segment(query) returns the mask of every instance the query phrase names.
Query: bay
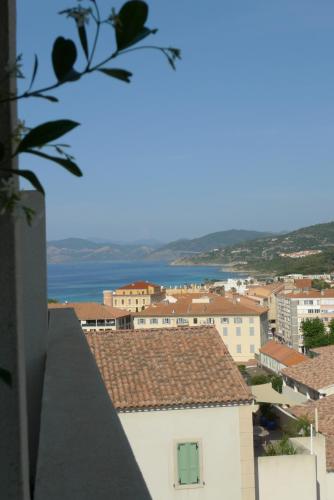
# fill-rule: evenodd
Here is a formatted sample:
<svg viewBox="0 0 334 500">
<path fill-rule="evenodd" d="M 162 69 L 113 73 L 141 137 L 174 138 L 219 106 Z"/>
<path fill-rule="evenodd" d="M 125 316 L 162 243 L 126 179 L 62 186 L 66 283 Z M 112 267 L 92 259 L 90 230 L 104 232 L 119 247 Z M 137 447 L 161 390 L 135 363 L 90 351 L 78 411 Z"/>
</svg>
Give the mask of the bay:
<svg viewBox="0 0 334 500">
<path fill-rule="evenodd" d="M 103 290 L 113 290 L 125 284 L 141 280 L 145 280 L 165 286 L 173 286 L 193 283 L 198 284 L 203 283 L 206 279 L 220 280 L 242 276 L 238 273 L 224 272 L 219 267 L 209 266 L 171 266 L 165 262 L 139 262 L 93 262 L 69 264 L 48 264 L 48 297 L 62 302 L 67 301 L 81 302 L 88 301 L 103 302 Z"/>
</svg>

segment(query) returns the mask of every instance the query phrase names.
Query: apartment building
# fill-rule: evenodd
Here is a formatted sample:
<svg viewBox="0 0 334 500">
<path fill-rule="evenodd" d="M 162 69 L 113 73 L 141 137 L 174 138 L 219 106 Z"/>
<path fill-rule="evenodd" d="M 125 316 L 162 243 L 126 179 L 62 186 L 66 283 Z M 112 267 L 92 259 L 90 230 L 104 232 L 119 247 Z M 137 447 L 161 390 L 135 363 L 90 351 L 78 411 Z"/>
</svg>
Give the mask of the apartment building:
<svg viewBox="0 0 334 500">
<path fill-rule="evenodd" d="M 272 284 L 264 285 L 256 285 L 248 287 L 245 293 L 246 296 L 256 301 L 264 307 L 268 308 L 268 321 L 270 330 L 274 333 L 277 327 L 277 295 L 284 290 L 285 286 L 284 283 L 277 282 Z"/>
<path fill-rule="evenodd" d="M 322 319 L 326 327 L 334 317 L 334 289 L 326 289 L 321 291 L 311 290 L 300 292 L 296 291 L 288 294 L 279 294 L 277 297 L 277 336 L 292 348 L 303 352 L 303 333 L 301 327 L 303 320 L 307 319 L 318 318 Z"/>
<path fill-rule="evenodd" d="M 199 328 L 180 328 L 101 333 L 87 333 L 86 337 L 101 373 L 151 495 L 154 500 L 218 500 L 224 498 L 232 500 L 255 500 L 255 490 L 252 412 L 254 408 L 252 395 L 215 328 L 203 326 Z"/>
<path fill-rule="evenodd" d="M 142 310 L 154 303 L 162 301 L 165 297 L 165 290 L 159 285 L 154 284 L 147 281 L 139 281 L 122 286 L 114 291 L 106 290 L 103 291 L 103 303 L 107 305 L 131 312 L 137 312 Z"/>
<path fill-rule="evenodd" d="M 78 302 L 72 303 L 68 302 L 63 304 L 53 303 L 55 304 L 49 304 L 49 309 L 69 308 L 73 309 L 79 321 L 83 331 L 100 331 L 122 329 L 128 329 L 132 327 L 132 323 L 131 316 L 128 312 L 108 306 L 93 302 Z"/>
<path fill-rule="evenodd" d="M 187 326 L 193 326 L 214 325 L 217 329 L 234 360 L 241 362 L 253 359 L 267 339 L 268 328 L 267 309 L 246 298 L 234 295 L 231 299 L 214 294 L 208 294 L 203 296 L 191 296 L 193 295 L 175 297 L 172 303 L 166 302 L 152 305 L 143 311 L 133 314 L 133 324 L 135 329 L 169 328 Z"/>
</svg>

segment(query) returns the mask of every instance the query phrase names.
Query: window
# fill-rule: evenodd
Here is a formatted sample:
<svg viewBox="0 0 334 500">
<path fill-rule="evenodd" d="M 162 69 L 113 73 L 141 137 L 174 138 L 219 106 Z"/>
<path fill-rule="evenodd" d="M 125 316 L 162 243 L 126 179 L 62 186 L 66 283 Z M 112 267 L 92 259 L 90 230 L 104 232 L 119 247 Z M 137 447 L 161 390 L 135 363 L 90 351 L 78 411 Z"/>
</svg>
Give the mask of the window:
<svg viewBox="0 0 334 500">
<path fill-rule="evenodd" d="M 170 318 L 163 318 L 162 321 L 163 324 L 170 324 L 171 322 Z"/>
<path fill-rule="evenodd" d="M 239 355 L 242 351 L 241 350 L 241 344 L 237 344 L 236 349 L 236 351 Z"/>
<path fill-rule="evenodd" d="M 198 322 L 198 318 L 193 318 L 193 324 L 197 324 Z"/>
<path fill-rule="evenodd" d="M 255 346 L 256 345 L 252 344 L 250 346 L 250 353 L 254 353 L 255 351 Z"/>
<path fill-rule="evenodd" d="M 136 299 L 136 304 L 138 304 L 138 299 Z"/>
<path fill-rule="evenodd" d="M 145 324 L 146 322 L 147 321 L 143 318 L 138 318 L 138 324 Z"/>
<path fill-rule="evenodd" d="M 214 324 L 214 318 L 207 318 L 207 324 Z"/>
<path fill-rule="evenodd" d="M 177 480 L 179 486 L 200 484 L 200 471 L 199 442 L 186 442 L 184 443 L 177 443 Z"/>
<path fill-rule="evenodd" d="M 249 323 L 253 324 L 254 322 L 254 318 L 253 317 L 249 317 Z"/>
<path fill-rule="evenodd" d="M 234 323 L 237 324 L 243 323 L 242 322 L 242 318 L 240 317 L 235 317 L 234 319 Z"/>
<path fill-rule="evenodd" d="M 229 318 L 222 318 L 221 317 L 220 322 L 224 324 L 228 324 L 229 322 Z"/>
<path fill-rule="evenodd" d="M 184 318 L 177 318 L 176 323 L 179 324 L 188 324 L 188 319 Z"/>
<path fill-rule="evenodd" d="M 158 324 L 158 318 L 151 318 L 150 320 L 150 324 Z"/>
<path fill-rule="evenodd" d="M 227 327 L 223 327 L 223 336 L 228 336 L 228 328 Z"/>
<path fill-rule="evenodd" d="M 142 303 L 145 304 L 145 299 L 142 299 Z"/>
<path fill-rule="evenodd" d="M 131 305 L 131 299 L 128 299 L 128 304 Z"/>
<path fill-rule="evenodd" d="M 255 332 L 255 331 L 254 327 L 250 327 L 249 330 L 249 332 L 250 336 L 254 336 Z"/>
<path fill-rule="evenodd" d="M 122 305 L 124 305 L 124 299 L 121 300 Z"/>
<path fill-rule="evenodd" d="M 117 299 L 115 299 L 115 307 L 117 304 Z"/>
<path fill-rule="evenodd" d="M 241 327 L 236 327 L 236 334 L 237 336 L 241 336 Z"/>
</svg>

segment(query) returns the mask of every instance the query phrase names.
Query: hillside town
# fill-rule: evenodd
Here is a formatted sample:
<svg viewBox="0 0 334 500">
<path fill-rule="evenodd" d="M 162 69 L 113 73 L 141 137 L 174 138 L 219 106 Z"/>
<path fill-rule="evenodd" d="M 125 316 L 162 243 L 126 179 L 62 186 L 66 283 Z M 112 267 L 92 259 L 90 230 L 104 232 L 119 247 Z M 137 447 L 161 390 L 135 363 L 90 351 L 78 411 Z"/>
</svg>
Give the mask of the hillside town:
<svg viewBox="0 0 334 500">
<path fill-rule="evenodd" d="M 50 312 L 71 308 L 79 322 L 117 412 L 151 495 L 156 499 L 189 498 L 189 493 L 197 491 L 195 499 L 216 499 L 223 490 L 230 499 L 259 499 L 294 498 L 331 500 L 334 494 L 334 283 L 332 275 L 319 274 L 315 275 L 288 275 L 267 282 L 251 277 L 208 283 L 166 287 L 143 280 L 101 292 L 101 303 L 49 303 Z M 323 328 L 316 331 L 319 321 Z"/>
</svg>

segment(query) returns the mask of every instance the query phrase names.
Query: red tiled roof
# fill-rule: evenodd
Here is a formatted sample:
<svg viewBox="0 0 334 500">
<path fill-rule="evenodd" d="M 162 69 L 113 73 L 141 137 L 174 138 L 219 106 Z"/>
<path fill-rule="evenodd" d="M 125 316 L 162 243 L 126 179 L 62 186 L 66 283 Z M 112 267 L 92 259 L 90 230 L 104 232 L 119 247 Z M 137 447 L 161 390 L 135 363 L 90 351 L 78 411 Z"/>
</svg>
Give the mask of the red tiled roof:
<svg viewBox="0 0 334 500">
<path fill-rule="evenodd" d="M 93 302 L 71 302 L 62 304 L 58 303 L 52 303 L 48 305 L 49 309 L 62 308 L 74 308 L 75 313 L 79 320 L 86 320 L 109 319 L 114 319 L 126 316 L 130 314 L 129 312 L 109 306 Z"/>
<path fill-rule="evenodd" d="M 312 279 L 306 278 L 302 279 L 295 279 L 294 281 L 294 285 L 298 288 L 302 289 L 307 288 L 311 288 L 312 286 Z"/>
<path fill-rule="evenodd" d="M 130 289 L 128 290 L 139 289 L 146 289 L 149 287 L 160 287 L 160 285 L 158 285 L 151 283 L 147 281 L 139 281 L 117 288 L 119 290 L 125 290 Z"/>
<path fill-rule="evenodd" d="M 293 349 L 287 346 L 274 341 L 270 339 L 265 345 L 260 348 L 260 352 L 274 359 L 287 367 L 299 364 L 299 363 L 307 361 L 309 358 L 300 353 Z"/>
<path fill-rule="evenodd" d="M 334 385 L 334 346 L 328 346 L 311 350 L 320 354 L 314 358 L 309 358 L 304 362 L 292 367 L 282 370 L 282 374 L 287 376 L 292 379 L 303 384 L 308 387 L 317 391 L 323 388 Z"/>
<path fill-rule="evenodd" d="M 312 422 L 315 423 L 315 408 L 318 408 L 318 423 L 319 431 L 326 436 L 326 463 L 327 471 L 334 472 L 334 394 L 315 401 L 310 401 L 302 405 L 300 405 L 290 408 L 289 411 L 298 418 L 305 416 Z"/>
<path fill-rule="evenodd" d="M 132 313 L 136 317 L 144 317 L 177 316 L 190 316 L 213 315 L 227 315 L 240 316 L 244 315 L 251 316 L 256 316 L 265 313 L 267 309 L 254 303 L 247 299 L 243 300 L 242 298 L 233 300 L 228 298 L 212 294 L 208 294 L 209 302 L 193 302 L 193 297 L 185 296 L 179 296 L 176 303 L 168 303 L 162 302 L 154 304 L 144 310 L 137 313 Z"/>
<path fill-rule="evenodd" d="M 150 408 L 179 407 L 193 405 L 250 403 L 253 399 L 250 391 L 216 329 L 212 327 L 179 328 L 127 331 L 117 331 L 109 333 L 86 333 L 86 337 L 114 405 L 119 410 L 130 410 Z"/>
<path fill-rule="evenodd" d="M 321 291 L 320 291 L 313 289 L 309 289 L 311 290 L 300 292 L 295 292 L 297 293 L 292 292 L 288 294 L 284 295 L 286 297 L 300 299 L 298 298 L 311 299 L 313 298 L 316 299 L 329 297 L 327 298 L 333 298 L 334 296 L 334 289 L 325 289 Z"/>
</svg>

